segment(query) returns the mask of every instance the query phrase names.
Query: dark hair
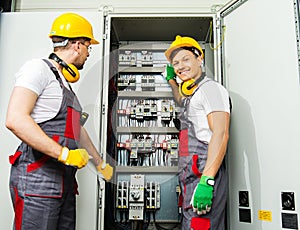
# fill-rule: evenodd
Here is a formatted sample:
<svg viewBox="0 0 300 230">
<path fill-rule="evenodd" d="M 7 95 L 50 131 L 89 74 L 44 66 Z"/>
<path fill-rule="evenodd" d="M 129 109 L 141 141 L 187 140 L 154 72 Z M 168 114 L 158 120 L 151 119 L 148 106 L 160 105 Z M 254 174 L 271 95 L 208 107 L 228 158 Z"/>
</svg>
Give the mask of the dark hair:
<svg viewBox="0 0 300 230">
<path fill-rule="evenodd" d="M 176 54 L 181 50 L 186 50 L 190 51 L 194 54 L 196 58 L 201 55 L 201 52 L 197 49 L 194 47 L 190 47 L 184 46 L 186 47 L 181 47 L 176 49 L 173 51 L 172 52 L 170 55 L 170 60 L 172 61 Z"/>
<path fill-rule="evenodd" d="M 51 38 L 53 43 L 63 42 L 63 41 L 67 39 L 67 38 L 59 36 L 52 36 Z"/>
<path fill-rule="evenodd" d="M 74 42 L 79 41 L 82 42 L 89 41 L 92 39 L 85 37 L 77 37 L 75 38 L 69 38 L 69 41 Z"/>
</svg>

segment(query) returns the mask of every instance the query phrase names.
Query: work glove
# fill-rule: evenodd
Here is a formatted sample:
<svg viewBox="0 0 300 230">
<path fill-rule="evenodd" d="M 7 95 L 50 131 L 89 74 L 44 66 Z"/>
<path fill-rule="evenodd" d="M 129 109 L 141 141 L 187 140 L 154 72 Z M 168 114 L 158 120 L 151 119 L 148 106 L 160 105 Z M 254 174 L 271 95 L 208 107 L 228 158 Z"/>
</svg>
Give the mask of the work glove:
<svg viewBox="0 0 300 230">
<path fill-rule="evenodd" d="M 194 191 L 190 205 L 191 204 L 193 208 L 193 211 L 198 213 L 196 214 L 200 215 L 205 214 L 211 210 L 212 201 L 213 197 L 214 182 L 214 178 L 208 176 L 202 175 L 200 181 L 194 190 Z"/>
<path fill-rule="evenodd" d="M 171 79 L 175 80 L 176 74 L 172 65 L 170 64 L 169 63 L 166 67 L 164 74 L 163 74 L 167 81 L 171 80 Z"/>
<path fill-rule="evenodd" d="M 102 174 L 103 178 L 107 181 L 111 180 L 113 174 L 113 170 L 112 166 L 111 166 L 107 163 L 104 162 L 106 161 L 101 161 L 103 162 L 96 167 L 98 172 L 101 174 Z"/>
<path fill-rule="evenodd" d="M 57 160 L 67 165 L 70 165 L 79 168 L 79 169 L 83 167 L 88 163 L 89 157 L 89 156 L 86 150 L 84 149 L 78 149 L 70 150 L 66 147 L 63 147 L 60 154 Z"/>
</svg>

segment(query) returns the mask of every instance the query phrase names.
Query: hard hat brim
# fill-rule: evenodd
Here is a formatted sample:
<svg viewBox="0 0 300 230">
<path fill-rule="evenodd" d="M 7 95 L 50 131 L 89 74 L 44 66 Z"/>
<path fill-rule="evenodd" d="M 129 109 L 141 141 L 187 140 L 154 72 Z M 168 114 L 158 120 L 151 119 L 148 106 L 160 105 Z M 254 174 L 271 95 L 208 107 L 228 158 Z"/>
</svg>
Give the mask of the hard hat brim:
<svg viewBox="0 0 300 230">
<path fill-rule="evenodd" d="M 174 46 L 169 48 L 165 51 L 165 55 L 168 61 L 171 62 L 170 57 L 173 51 L 182 47 L 194 47 L 190 45 L 192 44 L 184 43 L 182 43 L 182 44 Z"/>
<path fill-rule="evenodd" d="M 91 44 L 95 45 L 100 43 L 100 42 L 93 38 L 90 40 Z"/>
</svg>

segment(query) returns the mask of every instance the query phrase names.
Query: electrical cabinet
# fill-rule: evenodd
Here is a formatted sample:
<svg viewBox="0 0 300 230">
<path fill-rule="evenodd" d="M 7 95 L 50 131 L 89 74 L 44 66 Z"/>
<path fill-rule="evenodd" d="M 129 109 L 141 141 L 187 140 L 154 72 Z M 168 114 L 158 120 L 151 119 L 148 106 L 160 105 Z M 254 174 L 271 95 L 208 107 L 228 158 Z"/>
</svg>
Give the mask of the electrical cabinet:
<svg viewBox="0 0 300 230">
<path fill-rule="evenodd" d="M 178 130 L 175 125 L 178 121 L 178 108 L 173 100 L 170 88 L 162 75 L 167 63 L 164 53 L 169 44 L 165 43 L 145 42 L 126 44 L 119 43 L 118 54 L 118 70 L 112 80 L 115 87 L 109 93 L 116 96 L 111 116 L 115 120 L 112 123 L 116 137 L 115 159 L 116 165 L 115 169 L 116 191 L 114 191 L 116 202 L 115 210 L 116 224 L 124 224 L 126 219 L 129 226 L 142 222 L 147 225 L 151 224 L 155 225 L 164 224 L 165 228 L 169 224 L 180 226 L 179 199 L 177 172 L 178 172 Z"/>
<path fill-rule="evenodd" d="M 168 62 L 164 54 L 165 50 L 169 47 L 176 34 L 168 29 L 174 23 L 181 26 L 178 30 L 179 35 L 191 33 L 184 26 L 187 21 L 205 29 L 196 35 L 205 50 L 206 43 L 204 39 L 210 32 L 209 28 L 213 19 L 209 17 L 188 17 L 176 18 L 168 17 L 164 18 L 153 15 L 138 17 L 119 16 L 108 15 L 106 19 L 107 34 L 108 38 L 107 44 L 109 53 L 108 86 L 108 108 L 107 125 L 108 129 L 107 144 L 107 152 L 113 157 L 115 165 L 114 186 L 110 187 L 106 194 L 107 202 L 115 204 L 110 216 L 114 216 L 114 220 L 106 218 L 106 224 L 121 227 L 135 228 L 143 226 L 149 226 L 155 229 L 181 229 L 181 193 L 178 181 L 178 149 L 180 144 L 178 139 L 179 127 L 179 108 L 173 99 L 172 91 L 165 79 L 164 72 Z M 159 29 L 165 31 L 159 34 L 152 34 L 151 30 Z M 210 61 L 208 57 L 207 66 L 214 66 Z M 207 51 L 209 57 L 211 51 Z"/>
</svg>

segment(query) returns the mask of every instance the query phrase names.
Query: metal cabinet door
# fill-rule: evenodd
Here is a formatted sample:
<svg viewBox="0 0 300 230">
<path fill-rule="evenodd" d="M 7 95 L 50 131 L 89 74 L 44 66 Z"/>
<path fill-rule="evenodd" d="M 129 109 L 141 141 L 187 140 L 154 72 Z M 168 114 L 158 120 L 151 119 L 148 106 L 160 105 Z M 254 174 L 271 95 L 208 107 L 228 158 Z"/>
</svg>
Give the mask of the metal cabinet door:
<svg viewBox="0 0 300 230">
<path fill-rule="evenodd" d="M 297 225 L 297 210 L 282 210 L 281 192 L 287 192 L 297 196 L 300 192 L 300 184 L 295 182 L 295 176 L 300 174 L 299 162 L 300 110 L 300 103 L 299 76 L 295 22 L 294 5 L 292 0 L 279 1 L 265 0 L 250 0 L 248 1 L 237 1 L 228 8 L 221 11 L 222 26 L 226 26 L 225 38 L 223 42 L 222 57 L 222 62 L 224 81 L 232 99 L 233 105 L 230 134 L 230 142 L 228 148 L 228 163 L 230 183 L 229 202 L 229 220 L 230 230 L 248 229 L 265 230 L 280 229 L 284 226 L 294 230 Z M 248 206 L 243 196 L 248 195 Z"/>
</svg>

